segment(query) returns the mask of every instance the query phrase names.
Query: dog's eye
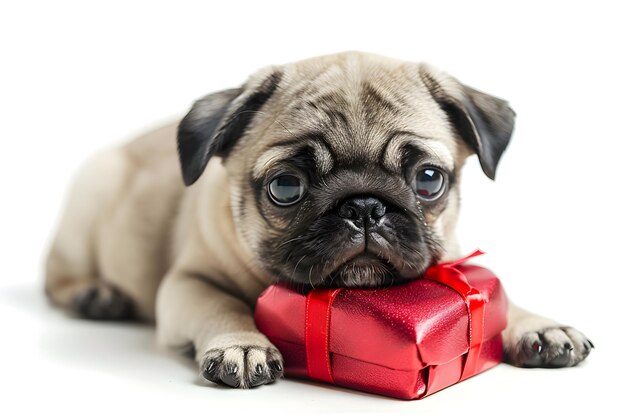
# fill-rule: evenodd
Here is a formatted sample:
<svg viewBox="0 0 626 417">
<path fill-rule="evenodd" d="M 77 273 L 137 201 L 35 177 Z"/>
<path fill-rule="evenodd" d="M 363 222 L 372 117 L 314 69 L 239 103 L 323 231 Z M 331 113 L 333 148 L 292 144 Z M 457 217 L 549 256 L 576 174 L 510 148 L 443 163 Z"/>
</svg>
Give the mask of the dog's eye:
<svg viewBox="0 0 626 417">
<path fill-rule="evenodd" d="M 276 177 L 268 184 L 268 193 L 272 201 L 279 206 L 288 206 L 297 203 L 303 196 L 305 192 L 305 188 L 300 179 L 293 175 L 284 174 Z"/>
<path fill-rule="evenodd" d="M 438 198 L 442 193 L 444 186 L 444 176 L 440 171 L 434 168 L 428 168 L 418 171 L 416 179 L 416 189 L 419 198 L 428 201 L 432 201 Z"/>
</svg>

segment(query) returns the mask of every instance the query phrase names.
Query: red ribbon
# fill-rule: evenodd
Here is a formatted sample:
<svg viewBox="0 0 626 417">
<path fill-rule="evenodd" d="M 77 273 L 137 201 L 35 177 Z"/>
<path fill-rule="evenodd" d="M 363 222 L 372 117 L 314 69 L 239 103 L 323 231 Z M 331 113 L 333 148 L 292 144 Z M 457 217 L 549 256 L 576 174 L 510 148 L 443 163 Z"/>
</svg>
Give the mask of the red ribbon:
<svg viewBox="0 0 626 417">
<path fill-rule="evenodd" d="M 305 345 L 308 376 L 312 379 L 334 384 L 330 359 L 329 345 L 330 333 L 331 311 L 332 303 L 342 289 L 313 289 L 307 294 L 305 314 Z M 451 262 L 431 266 L 424 274 L 424 278 L 438 282 L 451 288 L 462 296 L 467 306 L 469 315 L 469 329 L 468 334 L 469 348 L 459 381 L 475 374 L 482 344 L 484 333 L 484 313 L 485 299 L 479 291 L 470 285 L 466 277 L 457 267 L 472 258 L 484 254 L 479 249 L 467 257 Z"/>
<path fill-rule="evenodd" d="M 480 291 L 470 285 L 466 277 L 457 267 L 474 257 L 484 254 L 482 251 L 478 250 L 464 258 L 446 263 L 433 265 L 424 273 L 424 278 L 438 282 L 447 286 L 459 293 L 463 298 L 468 309 L 469 319 L 468 333 L 469 347 L 459 381 L 476 374 L 478 362 L 484 336 L 484 317 L 486 300 Z"/>
<path fill-rule="evenodd" d="M 331 309 L 332 304 L 335 298 L 342 289 L 335 289 L 331 290 L 323 289 L 314 289 L 308 293 L 306 301 L 305 320 L 305 340 L 307 367 L 308 374 L 310 378 L 333 384 L 334 382 L 331 369 L 329 347 L 330 331 Z"/>
</svg>

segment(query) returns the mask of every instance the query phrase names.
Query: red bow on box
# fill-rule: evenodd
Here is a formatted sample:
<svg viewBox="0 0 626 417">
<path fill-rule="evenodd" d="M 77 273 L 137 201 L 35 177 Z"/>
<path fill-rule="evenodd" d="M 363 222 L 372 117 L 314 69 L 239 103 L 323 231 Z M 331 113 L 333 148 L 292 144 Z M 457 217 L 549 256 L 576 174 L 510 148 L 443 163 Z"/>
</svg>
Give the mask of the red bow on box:
<svg viewBox="0 0 626 417">
<path fill-rule="evenodd" d="M 477 370 L 477 366 L 484 334 L 484 312 L 485 298 L 478 289 L 471 286 L 466 277 L 457 267 L 471 259 L 485 253 L 477 249 L 475 252 L 461 259 L 446 263 L 434 265 L 427 269 L 423 277 L 443 284 L 453 289 L 463 297 L 468 308 L 469 320 L 469 331 L 468 338 L 470 347 L 465 360 L 459 381 L 475 374 Z M 342 289 L 314 289 L 309 292 L 306 299 L 305 322 L 305 339 L 307 370 L 309 378 L 334 384 L 330 362 L 329 341 L 332 303 Z"/>
</svg>

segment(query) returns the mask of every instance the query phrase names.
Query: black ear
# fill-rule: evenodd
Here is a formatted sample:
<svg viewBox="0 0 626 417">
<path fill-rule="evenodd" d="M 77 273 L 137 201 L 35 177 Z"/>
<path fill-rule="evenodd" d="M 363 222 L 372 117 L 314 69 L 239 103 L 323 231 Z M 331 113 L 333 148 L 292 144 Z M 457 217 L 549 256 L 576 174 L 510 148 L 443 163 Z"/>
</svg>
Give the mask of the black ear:
<svg viewBox="0 0 626 417">
<path fill-rule="evenodd" d="M 201 175 L 211 157 L 215 155 L 226 157 L 239 138 L 244 134 L 254 116 L 271 96 L 277 87 L 281 77 L 281 73 L 275 71 L 256 86 L 245 86 L 241 88 L 222 91 L 208 95 L 195 102 L 188 114 L 183 118 L 178 127 L 178 152 L 184 183 L 188 186 L 194 183 Z"/>
<path fill-rule="evenodd" d="M 506 101 L 466 86 L 451 77 L 436 71 L 422 64 L 420 68 L 420 77 L 437 103 L 445 111 L 462 138 L 477 154 L 484 173 L 491 179 L 495 179 L 496 169 L 499 161 L 510 141 L 514 128 L 515 114 Z"/>
</svg>

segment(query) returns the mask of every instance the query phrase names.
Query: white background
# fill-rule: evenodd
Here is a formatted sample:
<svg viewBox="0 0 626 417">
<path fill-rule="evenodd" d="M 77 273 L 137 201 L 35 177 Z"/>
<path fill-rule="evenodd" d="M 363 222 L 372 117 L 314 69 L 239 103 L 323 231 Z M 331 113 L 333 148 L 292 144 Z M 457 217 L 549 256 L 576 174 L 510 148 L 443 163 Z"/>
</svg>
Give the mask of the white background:
<svg viewBox="0 0 626 417">
<path fill-rule="evenodd" d="M 623 378 L 625 279 L 623 260 L 624 222 L 624 100 L 625 94 L 624 13 L 611 2 L 476 2 L 320 1 L 308 2 L 169 2 L 66 2 L 3 2 L 0 8 L 0 272 L 0 410 L 1 414 L 106 415 L 144 411 L 160 415 L 262 413 L 365 412 L 419 415 L 460 415 L 473 406 L 484 415 L 588 415 L 601 406 L 620 407 L 617 386 Z M 42 261 L 72 173 L 89 154 L 183 114 L 194 99 L 215 90 L 236 86 L 260 66 L 353 49 L 435 64 L 470 85 L 509 100 L 518 115 L 514 139 L 501 164 L 495 184 L 482 175 L 475 157 L 466 165 L 460 235 L 465 251 L 480 247 L 490 254 L 480 261 L 500 274 L 511 297 L 523 306 L 581 328 L 597 346 L 584 366 L 562 370 L 518 370 L 505 365 L 419 402 L 406 402 L 301 382 L 287 381 L 245 392 L 203 386 L 190 362 L 157 350 L 150 326 L 93 323 L 70 319 L 49 307 L 42 296 Z"/>
</svg>

